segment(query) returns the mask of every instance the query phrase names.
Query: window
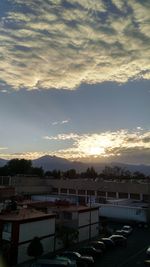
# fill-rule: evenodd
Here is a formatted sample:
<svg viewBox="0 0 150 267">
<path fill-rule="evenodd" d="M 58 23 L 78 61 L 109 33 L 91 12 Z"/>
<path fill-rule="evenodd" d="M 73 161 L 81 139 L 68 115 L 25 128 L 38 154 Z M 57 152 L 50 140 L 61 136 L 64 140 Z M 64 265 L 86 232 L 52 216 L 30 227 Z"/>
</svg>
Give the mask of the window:
<svg viewBox="0 0 150 267">
<path fill-rule="evenodd" d="M 107 196 L 112 198 L 116 198 L 116 192 L 108 192 Z"/>
<path fill-rule="evenodd" d="M 128 199 L 128 193 L 119 192 L 118 195 L 119 198 L 124 199 Z"/>
<path fill-rule="evenodd" d="M 87 195 L 95 195 L 95 194 L 94 190 L 87 190 Z"/>
<path fill-rule="evenodd" d="M 85 190 L 78 190 L 78 195 L 85 195 Z"/>
<path fill-rule="evenodd" d="M 60 192 L 66 194 L 67 193 L 67 189 L 65 188 L 61 188 Z"/>
<path fill-rule="evenodd" d="M 69 189 L 69 194 L 76 194 L 76 190 L 74 189 Z"/>
<path fill-rule="evenodd" d="M 3 227 L 3 231 L 9 233 L 11 233 L 12 229 L 12 223 L 7 222 L 9 223 L 5 223 Z"/>
</svg>

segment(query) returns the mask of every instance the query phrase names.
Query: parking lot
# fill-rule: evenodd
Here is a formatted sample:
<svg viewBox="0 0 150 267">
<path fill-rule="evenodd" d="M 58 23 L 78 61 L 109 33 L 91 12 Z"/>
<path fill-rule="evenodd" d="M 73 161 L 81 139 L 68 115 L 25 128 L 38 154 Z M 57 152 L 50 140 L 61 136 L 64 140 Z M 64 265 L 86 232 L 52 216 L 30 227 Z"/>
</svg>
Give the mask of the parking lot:
<svg viewBox="0 0 150 267">
<path fill-rule="evenodd" d="M 150 228 L 144 229 L 146 228 L 142 228 L 134 227 L 134 229 L 131 235 L 127 237 L 127 246 L 124 247 L 118 246 L 106 251 L 105 252 L 100 258 L 95 261 L 94 267 L 145 267 L 144 262 L 145 259 L 147 259 L 146 250 L 147 248 L 150 244 Z M 111 226 L 111 228 L 115 229 L 119 229 L 123 226 L 118 224 L 119 225 L 114 224 L 116 225 Z M 18 265 L 21 267 L 28 267 L 32 264 L 30 263 L 25 264 Z M 79 248 L 81 246 L 82 248 L 82 244 L 79 244 Z M 49 258 L 48 256 L 44 258 Z M 75 247 L 73 250 L 75 251 Z"/>
<path fill-rule="evenodd" d="M 134 228 L 134 230 L 132 234 L 128 237 L 127 243 L 127 247 L 116 247 L 109 251 L 106 251 L 104 255 L 100 259 L 96 261 L 95 266 L 98 267 L 136 267 L 136 266 L 140 267 L 144 267 L 144 260 L 147 259 L 146 252 L 148 245 L 150 245 L 150 229 L 148 229 Z"/>
</svg>

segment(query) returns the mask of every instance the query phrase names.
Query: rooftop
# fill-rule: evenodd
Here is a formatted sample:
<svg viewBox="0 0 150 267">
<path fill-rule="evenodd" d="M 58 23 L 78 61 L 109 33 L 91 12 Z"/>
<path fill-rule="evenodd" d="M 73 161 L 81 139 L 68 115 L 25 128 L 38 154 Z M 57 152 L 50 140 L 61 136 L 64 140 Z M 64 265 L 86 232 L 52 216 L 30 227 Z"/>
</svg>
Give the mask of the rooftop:
<svg viewBox="0 0 150 267">
<path fill-rule="evenodd" d="M 0 220 L 9 221 L 22 221 L 31 219 L 46 218 L 55 217 L 55 215 L 51 213 L 49 214 L 45 214 L 44 212 L 38 211 L 34 209 L 28 208 L 20 208 L 22 209 L 18 209 L 14 211 L 4 211 L 4 212 L 0 214 Z"/>
</svg>

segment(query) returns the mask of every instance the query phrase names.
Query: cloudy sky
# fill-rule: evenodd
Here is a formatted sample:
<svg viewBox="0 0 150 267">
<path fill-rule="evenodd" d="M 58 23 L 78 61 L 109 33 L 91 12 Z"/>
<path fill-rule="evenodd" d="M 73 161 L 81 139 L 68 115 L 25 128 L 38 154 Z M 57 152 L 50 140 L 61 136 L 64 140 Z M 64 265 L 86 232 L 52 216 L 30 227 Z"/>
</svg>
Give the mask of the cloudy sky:
<svg viewBox="0 0 150 267">
<path fill-rule="evenodd" d="M 136 164 L 141 163 L 150 164 L 150 0 L 144 0 L 25 0 L 0 0 L 0 158 L 37 158 L 44 155 L 54 155 L 74 160 L 107 162 L 116 161 Z"/>
</svg>

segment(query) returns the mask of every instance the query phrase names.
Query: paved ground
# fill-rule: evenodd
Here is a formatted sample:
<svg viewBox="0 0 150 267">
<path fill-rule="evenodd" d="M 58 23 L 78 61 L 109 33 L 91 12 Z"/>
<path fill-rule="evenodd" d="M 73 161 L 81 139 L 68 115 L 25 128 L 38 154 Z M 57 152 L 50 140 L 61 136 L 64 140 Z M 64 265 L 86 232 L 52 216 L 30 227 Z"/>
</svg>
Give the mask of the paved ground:
<svg viewBox="0 0 150 267">
<path fill-rule="evenodd" d="M 112 250 L 107 252 L 103 255 L 101 259 L 96 262 L 95 267 L 144 267 L 144 260 L 147 258 L 146 253 L 147 246 L 150 245 L 150 229 L 142 229 L 136 228 L 132 234 L 132 235 L 128 237 L 127 248 L 117 247 Z"/>
<path fill-rule="evenodd" d="M 111 250 L 112 251 L 107 251 L 102 257 L 102 258 L 96 261 L 95 266 L 96 267 L 144 267 L 144 260 L 147 258 L 146 253 L 147 246 L 150 245 L 150 228 L 148 229 L 134 228 L 134 230 L 132 234 L 128 237 L 127 246 L 128 247 L 117 247 Z M 29 262 L 16 266 L 19 267 L 27 267 L 31 266 L 31 261 L 29 264 Z M 121 228 L 122 225 L 117 224 L 119 225 L 113 225 L 114 228 L 117 229 Z"/>
</svg>

